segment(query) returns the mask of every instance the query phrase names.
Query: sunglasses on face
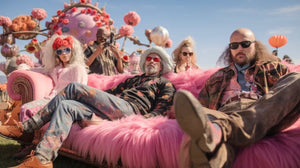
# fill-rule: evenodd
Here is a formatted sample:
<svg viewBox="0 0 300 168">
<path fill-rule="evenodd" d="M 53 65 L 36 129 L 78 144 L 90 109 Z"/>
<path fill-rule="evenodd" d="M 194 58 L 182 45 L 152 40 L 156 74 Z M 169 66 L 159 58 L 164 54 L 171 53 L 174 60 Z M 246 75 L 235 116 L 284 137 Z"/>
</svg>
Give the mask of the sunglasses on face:
<svg viewBox="0 0 300 168">
<path fill-rule="evenodd" d="M 67 47 L 69 48 L 59 49 L 58 49 L 54 52 L 59 56 L 63 54 L 63 53 L 68 54 L 71 52 L 71 48 Z"/>
<path fill-rule="evenodd" d="M 182 52 L 183 56 L 189 56 L 187 55 L 192 56 L 193 56 L 193 52 L 187 53 L 189 52 Z"/>
<path fill-rule="evenodd" d="M 151 57 L 147 56 L 146 59 L 146 61 L 150 61 L 153 60 L 155 62 L 160 62 L 160 58 L 156 57 Z"/>
<path fill-rule="evenodd" d="M 229 48 L 234 50 L 238 48 L 240 44 L 242 48 L 248 48 L 251 44 L 255 42 L 256 41 L 243 41 L 241 42 L 233 42 L 229 44 Z"/>
</svg>

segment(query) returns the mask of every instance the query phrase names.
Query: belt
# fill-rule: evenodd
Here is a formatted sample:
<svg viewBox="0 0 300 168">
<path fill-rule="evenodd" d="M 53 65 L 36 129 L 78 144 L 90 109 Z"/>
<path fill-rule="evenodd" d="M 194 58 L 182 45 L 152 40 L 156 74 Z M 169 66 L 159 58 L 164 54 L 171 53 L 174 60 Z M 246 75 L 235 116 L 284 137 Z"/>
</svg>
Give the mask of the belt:
<svg viewBox="0 0 300 168">
<path fill-rule="evenodd" d="M 230 103 L 234 101 L 240 100 L 242 98 L 256 100 L 258 100 L 258 98 L 256 99 L 252 97 L 248 96 L 246 96 L 242 94 L 243 95 L 237 95 L 230 98 L 224 103 L 224 105 Z"/>
<path fill-rule="evenodd" d="M 239 100 L 241 97 L 240 95 L 236 95 L 236 96 L 230 98 L 223 104 L 227 104 L 232 102 L 235 101 Z"/>
</svg>

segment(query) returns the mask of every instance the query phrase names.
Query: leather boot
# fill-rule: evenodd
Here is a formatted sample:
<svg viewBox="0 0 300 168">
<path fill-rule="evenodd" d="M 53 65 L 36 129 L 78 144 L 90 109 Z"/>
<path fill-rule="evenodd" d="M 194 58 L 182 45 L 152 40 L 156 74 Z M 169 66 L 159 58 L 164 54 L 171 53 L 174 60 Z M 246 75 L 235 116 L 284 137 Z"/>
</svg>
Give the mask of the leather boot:
<svg viewBox="0 0 300 168">
<path fill-rule="evenodd" d="M 0 136 L 4 137 L 4 138 L 16 140 L 21 140 L 22 134 L 23 136 L 23 127 L 21 123 L 17 122 L 16 121 L 14 125 L 1 125 L 0 128 Z"/>
<path fill-rule="evenodd" d="M 209 159 L 207 157 L 207 153 L 212 153 L 220 142 L 222 135 L 220 127 L 216 124 L 211 123 L 202 106 L 198 100 L 194 96 L 194 95 L 187 91 L 181 90 L 175 94 L 174 100 L 174 104 L 175 116 L 178 123 L 185 133 L 191 137 L 190 150 L 190 156 L 194 166 L 199 167 L 210 167 L 209 163 Z"/>
<path fill-rule="evenodd" d="M 33 154 L 36 152 L 32 151 L 31 154 L 26 157 L 26 159 L 19 165 L 11 168 L 53 168 L 53 163 L 51 161 L 47 163 L 43 164 L 39 161 L 39 159 Z"/>
</svg>

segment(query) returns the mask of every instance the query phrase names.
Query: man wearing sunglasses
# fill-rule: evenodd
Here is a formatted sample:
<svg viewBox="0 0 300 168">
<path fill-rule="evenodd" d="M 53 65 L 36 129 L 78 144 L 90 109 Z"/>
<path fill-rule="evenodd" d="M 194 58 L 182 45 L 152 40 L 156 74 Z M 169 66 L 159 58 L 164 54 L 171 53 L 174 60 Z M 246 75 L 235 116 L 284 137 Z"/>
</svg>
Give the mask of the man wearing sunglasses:
<svg viewBox="0 0 300 168">
<path fill-rule="evenodd" d="M 89 66 L 90 70 L 90 73 L 94 73 L 108 75 L 114 75 L 117 73 L 123 73 L 123 63 L 121 57 L 117 48 L 113 45 L 107 45 L 107 39 L 109 38 L 109 34 L 105 27 L 100 27 L 97 31 L 96 36 L 96 40 L 93 45 L 88 46 L 84 53 L 85 54 L 87 58 L 87 62 L 85 63 Z"/>
<path fill-rule="evenodd" d="M 153 47 L 148 49 L 141 55 L 140 64 L 140 68 L 145 74 L 135 76 L 126 80 L 110 90 L 103 91 L 81 84 L 75 83 L 71 83 L 48 103 L 44 108 L 39 111 L 31 118 L 27 121 L 10 126 L 0 126 L 0 136 L 17 140 L 21 138 L 23 134 L 32 132 L 37 129 L 39 129 L 48 122 L 50 121 L 49 127 L 35 150 L 19 167 L 33 167 L 44 168 L 53 167 L 52 162 L 57 156 L 59 148 L 67 137 L 71 127 L 74 122 L 79 122 L 85 119 L 91 119 L 95 114 L 103 119 L 114 120 L 131 115 L 142 115 L 147 118 L 159 115 L 166 115 L 166 112 L 173 103 L 173 96 L 175 92 L 175 88 L 169 80 L 160 75 L 173 71 L 174 65 L 172 59 L 162 47 Z"/>
<path fill-rule="evenodd" d="M 240 28 L 232 33 L 228 47 L 218 61 L 222 61 L 228 66 L 219 70 L 208 79 L 197 100 L 189 91 L 179 91 L 175 94 L 174 101 L 174 107 L 176 119 L 181 127 L 188 136 L 183 143 L 187 145 L 181 149 L 181 154 L 186 157 L 181 157 L 181 167 L 211 167 L 215 168 L 228 167 L 232 167 L 236 152 L 241 147 L 248 146 L 262 139 L 267 135 L 273 135 L 293 124 L 299 118 L 300 104 L 300 77 L 299 73 L 288 73 L 288 68 L 280 62 L 276 56 L 272 55 L 262 43 L 256 40 L 252 31 L 245 28 Z M 189 153 L 189 155 L 184 155 L 184 153 Z"/>
</svg>

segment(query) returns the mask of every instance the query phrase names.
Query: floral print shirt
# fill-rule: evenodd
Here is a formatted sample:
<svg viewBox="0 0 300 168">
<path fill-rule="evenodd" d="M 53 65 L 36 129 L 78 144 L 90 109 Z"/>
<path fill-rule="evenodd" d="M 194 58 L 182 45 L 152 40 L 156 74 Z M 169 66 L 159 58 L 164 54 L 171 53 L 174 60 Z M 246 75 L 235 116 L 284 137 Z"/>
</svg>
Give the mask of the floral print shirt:
<svg viewBox="0 0 300 168">
<path fill-rule="evenodd" d="M 141 74 L 143 75 L 138 75 L 128 79 L 118 85 L 114 88 L 105 91 L 107 92 L 116 95 L 130 103 L 134 109 L 136 113 L 143 115 L 147 118 L 159 115 L 166 115 L 169 108 L 173 102 L 173 97 L 176 90 L 173 84 L 167 79 L 163 77 L 157 76 L 145 76 L 145 74 Z"/>
</svg>

